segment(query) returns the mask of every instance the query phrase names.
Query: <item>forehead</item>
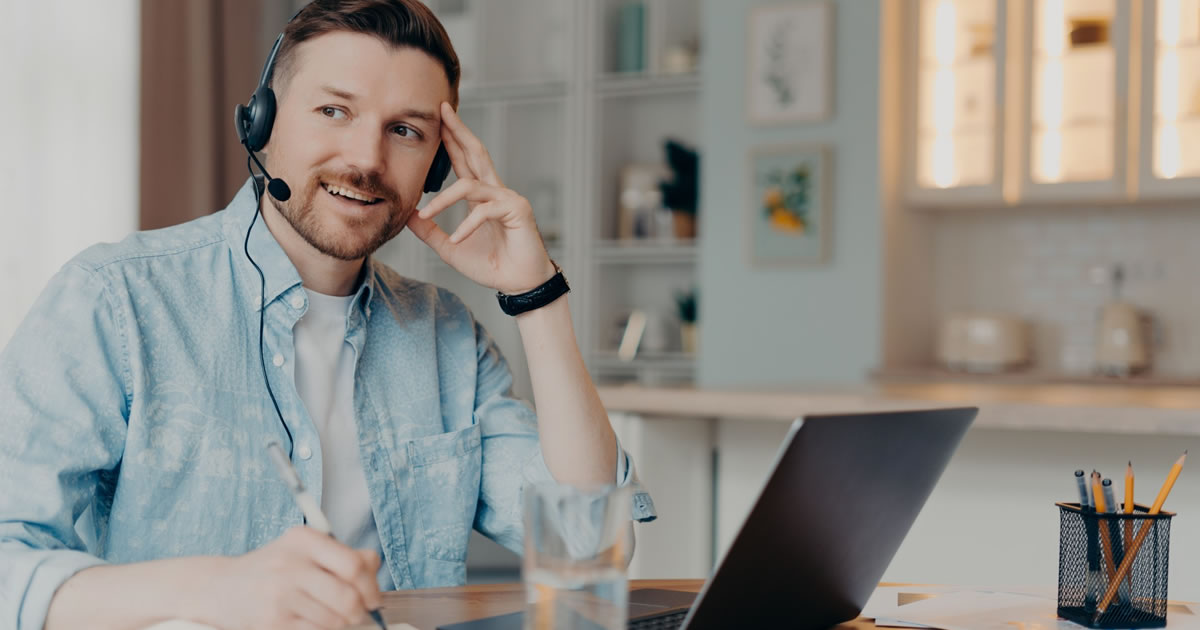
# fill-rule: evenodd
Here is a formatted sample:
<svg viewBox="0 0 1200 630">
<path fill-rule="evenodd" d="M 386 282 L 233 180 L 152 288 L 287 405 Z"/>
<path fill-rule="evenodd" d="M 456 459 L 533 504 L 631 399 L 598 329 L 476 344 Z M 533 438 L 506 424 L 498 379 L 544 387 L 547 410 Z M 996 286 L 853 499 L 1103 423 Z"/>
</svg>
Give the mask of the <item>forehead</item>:
<svg viewBox="0 0 1200 630">
<path fill-rule="evenodd" d="M 295 50 L 295 69 L 288 90 L 296 89 L 298 94 L 314 94 L 324 86 L 333 85 L 376 104 L 409 107 L 420 104 L 435 110 L 442 101 L 451 101 L 450 87 L 443 65 L 430 54 L 413 47 L 397 47 L 377 37 L 360 33 L 339 31 L 319 35 L 298 45 Z"/>
</svg>

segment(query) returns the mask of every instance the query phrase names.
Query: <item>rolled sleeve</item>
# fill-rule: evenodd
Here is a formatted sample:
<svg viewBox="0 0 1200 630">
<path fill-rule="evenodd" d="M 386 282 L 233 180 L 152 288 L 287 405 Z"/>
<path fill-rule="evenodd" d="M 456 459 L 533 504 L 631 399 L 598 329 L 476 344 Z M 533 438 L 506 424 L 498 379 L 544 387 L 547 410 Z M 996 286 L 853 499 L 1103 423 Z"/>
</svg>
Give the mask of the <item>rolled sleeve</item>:
<svg viewBox="0 0 1200 630">
<path fill-rule="evenodd" d="M 20 630 L 42 630 L 51 601 L 61 585 L 78 572 L 91 567 L 106 564 L 103 560 L 86 552 L 62 549 L 56 550 L 37 550 L 26 548 L 19 552 L 5 543 L 0 555 L 4 562 L 12 562 L 4 572 L 6 582 L 4 599 L 16 595 L 13 605 L 16 615 L 15 629 Z"/>
<path fill-rule="evenodd" d="M 639 522 L 651 522 L 657 518 L 656 510 L 651 496 L 640 483 L 632 460 L 624 450 L 618 437 L 617 442 L 617 452 L 618 456 L 616 485 L 620 487 L 631 486 L 633 503 L 631 511 L 632 519 Z"/>
</svg>

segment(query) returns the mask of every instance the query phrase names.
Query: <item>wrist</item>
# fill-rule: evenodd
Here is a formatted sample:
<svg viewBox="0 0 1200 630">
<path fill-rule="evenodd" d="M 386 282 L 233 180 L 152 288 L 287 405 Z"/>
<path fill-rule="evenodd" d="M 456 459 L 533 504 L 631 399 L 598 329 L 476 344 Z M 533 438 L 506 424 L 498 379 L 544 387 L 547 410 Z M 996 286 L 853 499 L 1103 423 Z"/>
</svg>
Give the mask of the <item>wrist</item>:
<svg viewBox="0 0 1200 630">
<path fill-rule="evenodd" d="M 556 263 L 549 261 L 555 271 L 548 280 L 530 290 L 521 293 L 507 294 L 503 292 L 497 292 L 497 298 L 502 311 L 511 316 L 517 316 L 532 311 L 540 309 L 556 301 L 571 290 L 561 270 Z"/>
<path fill-rule="evenodd" d="M 220 627 L 229 620 L 218 616 L 220 607 L 218 603 L 226 599 L 219 593 L 213 591 L 214 587 L 218 588 L 227 582 L 237 558 L 216 556 L 205 556 L 185 559 L 190 566 L 186 568 L 184 583 L 179 596 L 177 617 L 184 620 L 215 627 Z"/>
<path fill-rule="evenodd" d="M 500 292 L 509 295 L 518 295 L 532 291 L 543 285 L 561 271 L 557 264 L 549 258 L 547 258 L 542 270 L 537 276 L 538 280 L 531 283 L 527 281 L 519 284 L 519 288 L 512 290 L 500 290 Z"/>
</svg>

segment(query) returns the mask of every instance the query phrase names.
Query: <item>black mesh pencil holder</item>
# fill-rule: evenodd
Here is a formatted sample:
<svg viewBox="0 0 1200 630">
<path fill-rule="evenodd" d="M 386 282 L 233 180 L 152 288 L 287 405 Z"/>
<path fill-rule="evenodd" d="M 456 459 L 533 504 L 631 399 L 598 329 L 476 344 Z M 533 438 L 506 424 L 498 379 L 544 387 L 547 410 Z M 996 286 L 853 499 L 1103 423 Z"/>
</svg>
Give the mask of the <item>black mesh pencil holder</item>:
<svg viewBox="0 0 1200 630">
<path fill-rule="evenodd" d="M 1060 534 L 1057 613 L 1061 617 L 1092 628 L 1153 628 L 1166 626 L 1170 520 L 1175 514 L 1166 512 L 1150 515 L 1144 506 L 1136 505 L 1133 513 L 1097 513 L 1090 509 L 1082 510 L 1076 503 L 1057 503 L 1060 510 Z"/>
</svg>

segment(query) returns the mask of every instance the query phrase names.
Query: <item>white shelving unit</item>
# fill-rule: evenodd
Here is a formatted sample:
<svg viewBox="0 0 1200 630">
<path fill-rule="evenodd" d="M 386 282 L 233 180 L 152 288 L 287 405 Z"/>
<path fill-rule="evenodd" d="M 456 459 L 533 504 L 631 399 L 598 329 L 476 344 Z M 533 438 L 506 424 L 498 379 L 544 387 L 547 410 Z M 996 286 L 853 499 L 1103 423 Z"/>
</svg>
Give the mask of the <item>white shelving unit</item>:
<svg viewBox="0 0 1200 630">
<path fill-rule="evenodd" d="M 618 73 L 618 47 L 621 11 L 629 11 L 629 0 L 427 0 L 451 35 L 464 67 L 459 114 L 487 146 L 505 183 L 530 200 L 552 257 L 562 266 L 574 289 L 570 295 L 577 336 L 594 379 L 599 382 L 638 380 L 653 383 L 692 381 L 694 357 L 681 351 L 675 294 L 694 289 L 697 252 L 694 239 L 619 239 L 617 229 L 620 171 L 630 163 L 665 163 L 664 139 L 672 139 L 699 150 L 699 71 L 681 67 L 679 52 L 694 49 L 699 35 L 700 3 L 696 0 L 643 0 L 643 70 Z M 462 297 L 496 340 L 513 369 L 515 394 L 533 400 L 526 363 L 515 321 L 499 312 L 493 291 L 478 286 L 458 274 L 415 239 L 406 238 L 386 250 L 386 260 L 407 275 L 445 287 Z M 634 308 L 647 312 L 651 317 L 639 356 L 628 362 L 617 359 L 616 348 L 625 319 Z M 467 214 L 463 203 L 438 218 L 444 228 L 451 231 Z"/>
</svg>

